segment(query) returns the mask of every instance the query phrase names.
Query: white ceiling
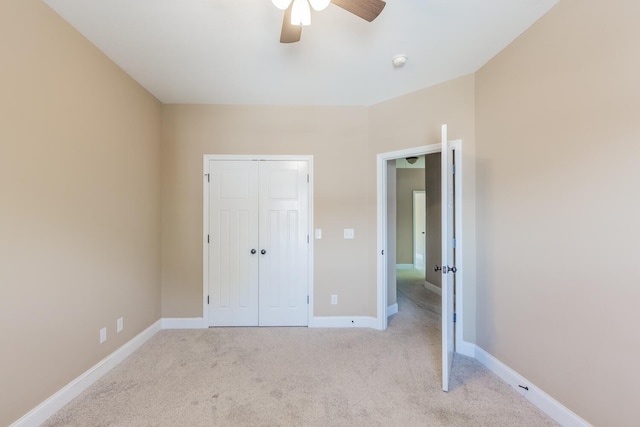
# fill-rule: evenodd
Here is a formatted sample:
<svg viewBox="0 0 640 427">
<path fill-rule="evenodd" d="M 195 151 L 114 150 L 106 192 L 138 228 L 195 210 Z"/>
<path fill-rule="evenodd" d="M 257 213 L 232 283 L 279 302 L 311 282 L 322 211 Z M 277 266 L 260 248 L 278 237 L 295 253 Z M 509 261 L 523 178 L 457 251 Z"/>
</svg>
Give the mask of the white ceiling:
<svg viewBox="0 0 640 427">
<path fill-rule="evenodd" d="M 334 5 L 321 12 L 313 12 L 311 26 L 303 28 L 301 41 L 293 44 L 279 44 L 279 37 L 283 13 L 268 0 L 43 0 L 138 82 L 164 103 L 303 105 L 370 105 L 476 71 L 552 7 L 559 0 L 388 0 L 385 9 L 375 21 L 369 23 Z M 391 62 L 393 56 L 401 53 L 409 56 L 405 68 L 394 69 Z"/>
</svg>

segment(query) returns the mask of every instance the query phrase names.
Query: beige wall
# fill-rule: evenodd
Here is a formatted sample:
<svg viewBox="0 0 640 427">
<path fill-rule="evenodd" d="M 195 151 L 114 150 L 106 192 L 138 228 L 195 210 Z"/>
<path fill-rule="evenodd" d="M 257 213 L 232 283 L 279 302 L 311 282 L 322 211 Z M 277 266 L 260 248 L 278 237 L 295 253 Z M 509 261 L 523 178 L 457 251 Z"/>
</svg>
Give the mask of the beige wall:
<svg viewBox="0 0 640 427">
<path fill-rule="evenodd" d="M 397 239 L 396 246 L 397 250 L 396 255 L 396 264 L 413 264 L 414 249 L 413 228 L 413 191 L 425 190 L 425 170 L 422 168 L 397 168 L 396 173 L 397 176 L 396 183 L 397 210 L 396 215 L 396 235 Z"/>
<path fill-rule="evenodd" d="M 638 251 L 640 207 L 640 119 L 640 57 L 637 50 L 640 37 L 640 3 L 634 0 L 592 1 L 562 0 L 555 8 L 476 74 L 478 235 L 478 344 L 595 426 L 629 426 L 638 424 L 638 377 L 636 368 L 640 345 L 636 307 L 640 298 Z"/>
<path fill-rule="evenodd" d="M 427 234 L 426 245 L 426 281 L 440 288 L 442 284 L 442 274 L 440 271 L 436 272 L 433 267 L 436 265 L 442 265 L 442 230 L 441 175 L 441 153 L 433 153 L 425 156 L 426 201 L 426 230 Z"/>
<path fill-rule="evenodd" d="M 463 143 L 463 199 L 464 265 L 462 271 L 464 275 L 464 339 L 475 343 L 475 177 L 475 158 L 474 75 L 469 75 L 369 107 L 369 139 L 370 165 L 368 175 L 375 204 L 375 154 L 440 143 L 441 124 L 448 124 L 450 140 L 461 139 Z M 371 209 L 371 226 L 369 233 L 374 237 L 376 232 L 375 205 Z M 371 268 L 375 269 L 376 253 L 372 253 Z"/>
<path fill-rule="evenodd" d="M 202 317 L 202 212 L 203 154 L 297 154 L 314 156 L 314 227 L 323 229 L 323 238 L 314 242 L 315 257 L 314 286 L 315 316 L 350 315 L 372 316 L 376 314 L 375 269 L 369 262 L 376 245 L 376 237 L 368 232 L 373 217 L 369 213 L 374 207 L 375 176 L 367 163 L 367 109 L 363 107 L 309 107 L 168 105 L 164 109 L 163 152 L 162 317 Z M 346 241 L 343 237 L 343 228 L 355 228 L 355 239 Z M 330 305 L 331 294 L 338 294 L 338 305 Z"/>
<path fill-rule="evenodd" d="M 159 265 L 159 235 L 160 217 L 159 156 L 161 108 L 159 103 L 39 0 L 11 0 L 0 2 L 0 338 L 0 424 L 7 426 L 160 318 Z M 108 342 L 99 345 L 99 328 L 108 327 Z M 124 316 L 124 332 L 115 335 L 116 318 Z"/>
</svg>

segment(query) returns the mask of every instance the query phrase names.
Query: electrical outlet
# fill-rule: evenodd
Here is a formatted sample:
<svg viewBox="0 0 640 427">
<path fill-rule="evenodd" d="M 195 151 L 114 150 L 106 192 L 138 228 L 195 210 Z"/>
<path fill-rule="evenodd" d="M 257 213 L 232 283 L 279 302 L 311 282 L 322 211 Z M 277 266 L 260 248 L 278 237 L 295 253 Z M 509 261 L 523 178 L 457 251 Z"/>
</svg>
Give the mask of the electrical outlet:
<svg viewBox="0 0 640 427">
<path fill-rule="evenodd" d="M 333 305 L 337 305 L 338 303 L 338 296 L 336 295 L 331 295 L 331 304 Z"/>
<path fill-rule="evenodd" d="M 121 317 L 117 319 L 117 333 L 121 332 L 123 329 L 123 317 Z"/>
<path fill-rule="evenodd" d="M 100 344 L 104 343 L 107 339 L 107 328 L 105 327 L 101 329 L 100 330 Z"/>
</svg>

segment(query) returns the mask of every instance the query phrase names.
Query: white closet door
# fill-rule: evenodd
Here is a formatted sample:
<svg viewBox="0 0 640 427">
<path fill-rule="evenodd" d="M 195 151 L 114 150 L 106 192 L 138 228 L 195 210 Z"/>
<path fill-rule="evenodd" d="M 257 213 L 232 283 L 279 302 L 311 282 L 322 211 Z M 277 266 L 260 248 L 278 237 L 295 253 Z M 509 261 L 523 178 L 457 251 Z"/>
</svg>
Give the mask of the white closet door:
<svg viewBox="0 0 640 427">
<path fill-rule="evenodd" d="M 306 326 L 308 322 L 308 250 L 308 161 L 270 161 L 260 163 L 260 259 L 259 274 L 260 278 L 259 315 L 260 326 Z"/>
<path fill-rule="evenodd" d="M 209 169 L 210 173 L 209 194 L 210 205 L 209 282 L 209 308 L 210 324 L 217 326 L 257 326 L 259 322 L 258 301 L 258 265 L 259 261 L 258 242 L 258 162 L 248 161 L 211 161 Z M 255 254 L 251 253 L 252 249 L 256 250 Z"/>
</svg>

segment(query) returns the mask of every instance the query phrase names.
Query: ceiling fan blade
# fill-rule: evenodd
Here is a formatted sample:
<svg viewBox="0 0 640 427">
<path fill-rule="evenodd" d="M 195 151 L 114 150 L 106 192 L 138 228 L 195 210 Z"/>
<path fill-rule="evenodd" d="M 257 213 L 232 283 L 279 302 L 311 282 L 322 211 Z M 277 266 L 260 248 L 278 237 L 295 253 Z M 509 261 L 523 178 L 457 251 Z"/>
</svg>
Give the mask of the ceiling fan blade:
<svg viewBox="0 0 640 427">
<path fill-rule="evenodd" d="M 291 13 L 293 5 L 293 1 L 292 4 L 285 10 L 284 15 L 283 22 L 280 39 L 280 43 L 292 43 L 300 41 L 302 26 L 300 25 L 291 25 Z"/>
<path fill-rule="evenodd" d="M 369 22 L 373 21 L 381 13 L 387 2 L 380 0 L 332 0 L 332 3 L 362 18 Z"/>
</svg>

